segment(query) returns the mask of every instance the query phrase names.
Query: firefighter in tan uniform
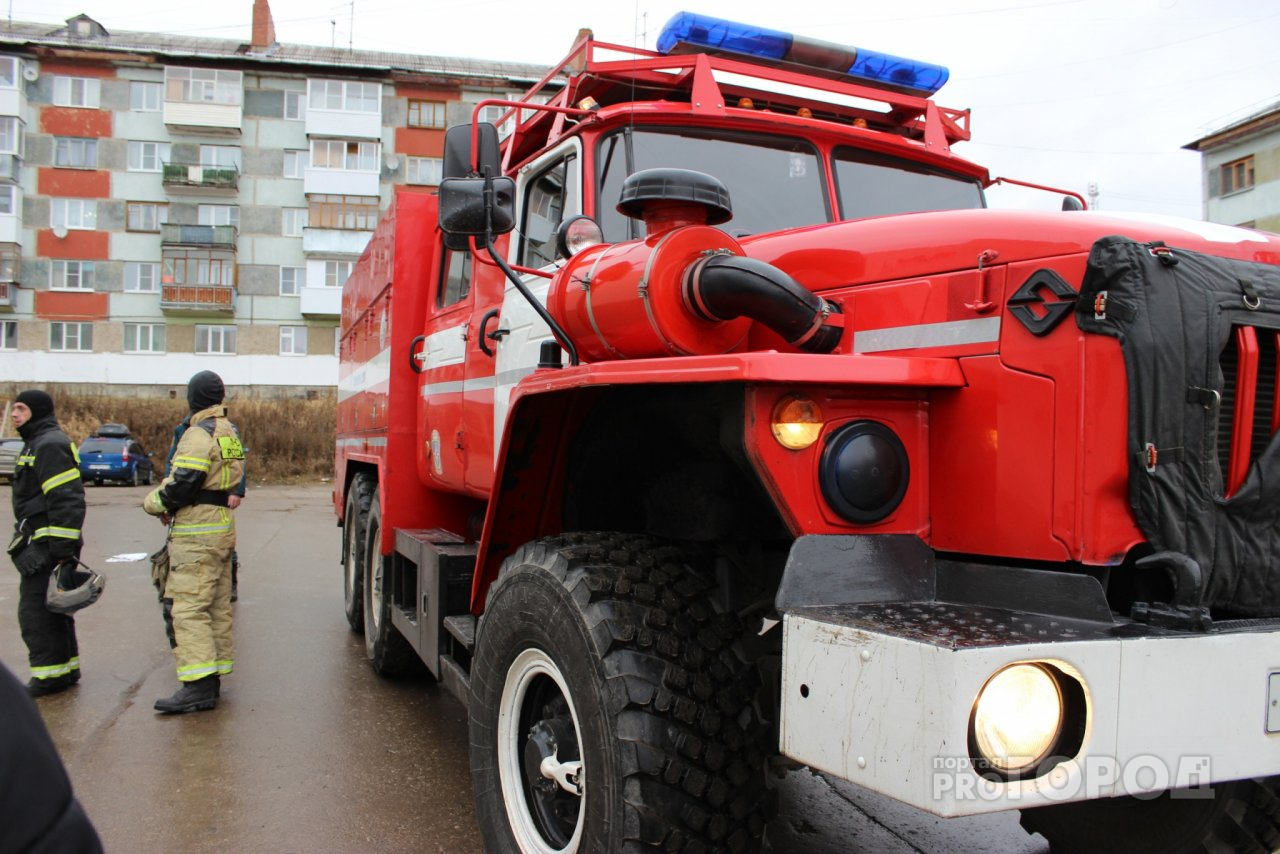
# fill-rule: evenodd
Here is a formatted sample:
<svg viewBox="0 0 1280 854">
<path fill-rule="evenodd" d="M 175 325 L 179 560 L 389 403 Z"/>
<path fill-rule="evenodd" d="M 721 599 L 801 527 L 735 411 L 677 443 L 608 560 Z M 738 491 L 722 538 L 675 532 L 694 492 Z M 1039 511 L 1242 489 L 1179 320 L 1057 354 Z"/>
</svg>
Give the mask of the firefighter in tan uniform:
<svg viewBox="0 0 1280 854">
<path fill-rule="evenodd" d="M 201 371 L 188 383 L 189 425 L 178 444 L 171 473 L 144 501 L 144 510 L 170 524 L 169 557 L 170 568 L 163 595 L 173 601 L 172 614 L 176 644 L 174 650 L 180 687 L 174 695 L 156 701 L 155 710 L 170 714 L 213 709 L 220 692 L 220 676 L 233 672 L 231 589 L 231 555 L 235 545 L 234 513 L 229 498 L 243 479 L 245 452 L 222 404 L 225 391 L 221 378 L 211 371 Z"/>
</svg>

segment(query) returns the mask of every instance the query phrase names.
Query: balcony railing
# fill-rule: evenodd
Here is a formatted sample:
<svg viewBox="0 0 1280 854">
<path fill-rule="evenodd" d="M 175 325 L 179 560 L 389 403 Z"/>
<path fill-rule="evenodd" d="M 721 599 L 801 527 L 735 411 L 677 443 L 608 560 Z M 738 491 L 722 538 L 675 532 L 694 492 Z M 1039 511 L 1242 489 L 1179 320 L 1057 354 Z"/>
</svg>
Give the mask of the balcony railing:
<svg viewBox="0 0 1280 854">
<path fill-rule="evenodd" d="M 238 190 L 239 171 L 235 166 L 217 167 L 193 163 L 172 162 L 163 164 L 163 183 L 165 187 L 198 190 L 234 192 Z"/>
<path fill-rule="evenodd" d="M 163 246 L 183 246 L 236 249 L 237 227 L 229 225 L 191 225 L 167 223 L 161 226 L 161 240 Z"/>
<path fill-rule="evenodd" d="M 234 286 L 212 285 L 163 284 L 161 288 L 161 309 L 170 312 L 228 315 L 234 315 L 237 298 L 237 290 Z"/>
</svg>

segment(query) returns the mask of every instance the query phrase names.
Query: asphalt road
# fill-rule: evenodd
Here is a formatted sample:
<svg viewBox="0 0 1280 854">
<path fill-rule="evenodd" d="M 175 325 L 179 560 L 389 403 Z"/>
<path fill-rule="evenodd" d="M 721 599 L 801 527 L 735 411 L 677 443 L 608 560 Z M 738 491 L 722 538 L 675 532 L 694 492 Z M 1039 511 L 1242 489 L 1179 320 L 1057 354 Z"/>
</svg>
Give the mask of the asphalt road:
<svg viewBox="0 0 1280 854">
<path fill-rule="evenodd" d="M 470 792 L 465 711 L 448 693 L 426 680 L 390 681 L 376 677 L 365 664 L 363 640 L 349 631 L 342 615 L 338 536 L 327 485 L 252 488 L 238 515 L 241 596 L 235 607 L 236 671 L 223 680 L 221 704 L 213 712 L 161 717 L 151 709 L 155 699 L 172 693 L 177 683 L 146 561 L 106 562 L 113 556 L 148 553 L 163 542 L 163 528 L 139 509 L 146 488 L 89 487 L 84 560 L 109 576 L 104 598 L 77 618 L 84 679 L 70 691 L 37 701 L 82 802 L 110 852 L 478 852 L 480 844 Z M 797 769 L 780 782 L 782 812 L 769 831 L 777 854 L 927 854 L 956 851 L 1044 854 L 1048 845 L 1020 830 L 1015 813 L 944 821 L 824 776 Z M 16 623 L 17 573 L 0 569 L 0 661 L 26 680 L 26 653 Z M 0 526 L 12 525 L 8 487 L 0 487 Z"/>
</svg>

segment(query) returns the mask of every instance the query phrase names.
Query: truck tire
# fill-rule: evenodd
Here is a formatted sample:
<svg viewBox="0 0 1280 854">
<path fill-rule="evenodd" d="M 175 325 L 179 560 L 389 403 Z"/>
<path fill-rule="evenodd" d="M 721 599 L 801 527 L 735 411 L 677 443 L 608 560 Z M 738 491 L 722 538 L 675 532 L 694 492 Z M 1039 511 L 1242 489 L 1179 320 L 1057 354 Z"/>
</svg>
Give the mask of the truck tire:
<svg viewBox="0 0 1280 854">
<path fill-rule="evenodd" d="M 1023 811 L 1020 822 L 1028 832 L 1038 832 L 1049 841 L 1052 854 L 1111 854 L 1216 854 L 1221 851 L 1236 854 L 1268 854 L 1280 850 L 1280 776 L 1213 785 L 1214 798 L 1172 798 L 1170 791 L 1148 800 L 1129 796 L 1046 807 Z"/>
<path fill-rule="evenodd" d="M 643 536 L 593 533 L 560 536 L 528 543 L 505 561 L 478 625 L 469 701 L 472 776 L 479 822 L 486 852 L 758 852 L 770 803 L 764 772 L 769 734 L 754 706 L 757 672 L 740 653 L 741 620 L 713 607 L 715 584 L 690 565 L 690 552 Z"/>
<path fill-rule="evenodd" d="M 364 474 L 357 474 L 352 480 L 348 489 L 343 528 L 344 608 L 346 618 L 352 631 L 360 634 L 364 628 L 363 595 L 364 573 L 364 538 L 373 487 L 369 479 Z"/>
<path fill-rule="evenodd" d="M 383 591 L 389 560 L 380 553 L 381 533 L 381 516 L 379 494 L 375 486 L 370 501 L 363 541 L 364 574 L 363 605 L 366 652 L 373 670 L 381 676 L 392 677 L 407 675 L 416 672 L 421 665 L 416 652 L 394 626 L 391 619 L 392 600 Z"/>
</svg>

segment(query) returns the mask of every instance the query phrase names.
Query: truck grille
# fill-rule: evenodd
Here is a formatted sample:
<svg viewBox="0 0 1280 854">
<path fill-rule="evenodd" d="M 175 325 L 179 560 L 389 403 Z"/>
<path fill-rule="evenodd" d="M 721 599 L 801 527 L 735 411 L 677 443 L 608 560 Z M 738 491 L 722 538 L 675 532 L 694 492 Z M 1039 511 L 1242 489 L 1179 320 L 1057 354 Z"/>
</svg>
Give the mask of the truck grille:
<svg viewBox="0 0 1280 854">
<path fill-rule="evenodd" d="M 1233 338 L 1219 356 L 1224 379 L 1218 434 L 1217 452 L 1229 496 L 1237 492 L 1246 478 L 1250 463 L 1260 457 L 1280 425 L 1280 412 L 1276 408 L 1277 371 L 1280 364 L 1277 341 L 1280 336 L 1276 331 L 1257 327 L 1243 326 L 1235 328 Z"/>
</svg>

